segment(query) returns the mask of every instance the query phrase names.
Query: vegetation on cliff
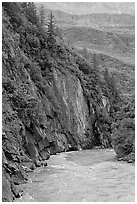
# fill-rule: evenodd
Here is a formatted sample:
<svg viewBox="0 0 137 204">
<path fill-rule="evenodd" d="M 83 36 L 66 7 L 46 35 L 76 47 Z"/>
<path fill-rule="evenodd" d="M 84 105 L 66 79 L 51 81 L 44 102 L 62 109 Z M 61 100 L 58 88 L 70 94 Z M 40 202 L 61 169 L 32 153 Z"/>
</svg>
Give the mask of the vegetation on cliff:
<svg viewBox="0 0 137 204">
<path fill-rule="evenodd" d="M 94 64 L 96 61 L 96 67 L 98 67 L 98 71 L 102 80 L 102 88 L 105 95 L 109 100 L 110 105 L 109 116 L 109 120 L 111 121 L 110 128 L 111 139 L 111 143 L 117 154 L 118 160 L 124 160 L 130 162 L 134 162 L 135 160 L 135 111 L 134 78 L 134 65 L 129 65 L 121 61 L 119 61 L 110 57 L 110 59 L 106 59 L 109 57 L 102 54 L 93 54 L 85 48 L 82 50 L 77 51 L 81 54 L 91 63 L 94 59 Z M 103 59 L 103 61 L 100 60 L 101 56 Z M 110 61 L 108 65 L 108 60 Z M 113 69 L 110 68 L 113 66 Z M 114 67 L 116 67 L 116 71 Z"/>
<path fill-rule="evenodd" d="M 2 18 L 3 22 L 2 33 L 2 46 L 3 74 L 2 78 L 3 90 L 3 132 L 2 136 L 3 148 L 3 201 L 11 201 L 16 197 L 20 196 L 19 184 L 27 181 L 27 177 L 26 173 L 41 165 L 46 165 L 46 160 L 53 154 L 57 152 L 90 148 L 96 145 L 104 147 L 111 147 L 111 134 L 113 122 L 116 122 L 116 113 L 119 113 L 118 105 L 114 106 L 116 101 L 122 103 L 114 83 L 110 83 L 111 77 L 109 74 L 101 75 L 95 60 L 89 61 L 80 55 L 74 50 L 66 45 L 56 32 L 57 30 L 54 24 L 52 13 L 47 27 L 43 27 L 43 24 L 39 20 L 34 3 L 27 3 L 3 2 L 3 7 Z M 122 132 L 121 128 L 126 128 L 132 130 L 129 124 L 125 127 L 121 121 L 113 131 L 114 145 L 119 145 Z M 126 153 L 129 154 L 134 150 L 134 145 L 129 147 L 125 144 Z M 126 113 L 128 118 L 133 116 L 128 109 L 130 105 L 123 108 Z M 120 131 L 118 139 L 115 131 Z M 125 123 L 132 123 L 128 119 Z M 131 137 L 129 142 L 133 143 Z M 126 150 L 130 148 L 130 152 Z M 118 121 L 123 120 L 124 117 Z"/>
</svg>

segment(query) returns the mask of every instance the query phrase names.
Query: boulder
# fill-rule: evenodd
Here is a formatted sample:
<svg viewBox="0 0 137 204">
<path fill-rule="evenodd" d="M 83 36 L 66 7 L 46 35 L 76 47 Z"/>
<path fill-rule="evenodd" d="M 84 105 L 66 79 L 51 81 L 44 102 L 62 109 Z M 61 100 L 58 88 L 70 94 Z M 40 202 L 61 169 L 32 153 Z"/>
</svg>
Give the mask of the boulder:
<svg viewBox="0 0 137 204">
<path fill-rule="evenodd" d="M 41 150 L 43 151 L 39 151 L 41 152 L 39 153 L 43 161 L 44 160 L 48 160 L 50 157 L 50 155 L 48 151 L 44 150 Z"/>
<path fill-rule="evenodd" d="M 34 161 L 36 167 L 40 167 L 41 166 L 41 162 L 37 160 Z"/>
<path fill-rule="evenodd" d="M 41 163 L 43 166 L 47 166 L 47 162 L 46 161 L 42 161 Z"/>
<path fill-rule="evenodd" d="M 35 170 L 35 168 L 36 168 L 34 163 L 32 163 L 32 165 L 30 167 L 31 170 Z"/>
</svg>

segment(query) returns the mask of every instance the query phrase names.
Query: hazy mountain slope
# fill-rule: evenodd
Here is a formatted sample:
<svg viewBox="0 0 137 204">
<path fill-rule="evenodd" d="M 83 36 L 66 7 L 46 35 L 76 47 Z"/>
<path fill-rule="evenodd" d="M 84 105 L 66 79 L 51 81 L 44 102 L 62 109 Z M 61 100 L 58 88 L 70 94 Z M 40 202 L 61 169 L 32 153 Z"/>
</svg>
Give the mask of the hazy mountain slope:
<svg viewBox="0 0 137 204">
<path fill-rule="evenodd" d="M 48 19 L 48 14 L 49 16 L 51 10 L 52 10 L 53 13 L 57 23 L 59 27 L 67 27 L 76 26 L 93 27 L 97 27 L 116 26 L 134 26 L 135 22 L 135 16 L 133 15 L 127 14 L 121 13 L 123 14 L 113 13 L 104 13 L 86 14 L 82 14 L 80 15 L 67 13 L 58 9 L 59 10 L 46 9 L 48 8 L 45 5 L 45 14 L 47 17 Z M 38 11 L 40 9 L 40 5 L 38 5 L 37 7 Z"/>
<path fill-rule="evenodd" d="M 56 22 L 58 26 L 61 30 L 61 32 L 65 41 L 74 46 L 78 47 L 85 48 L 85 47 L 93 50 L 103 51 L 106 53 L 117 56 L 119 54 L 126 58 L 127 56 L 129 59 L 129 55 L 134 61 L 134 56 L 135 32 L 134 28 L 135 24 L 135 17 L 131 15 L 127 14 L 110 14 L 106 13 L 94 14 L 74 15 L 67 13 L 64 12 L 60 10 L 53 10 L 54 17 Z M 46 18 L 48 18 L 50 11 L 46 6 L 45 8 L 45 12 Z"/>
<path fill-rule="evenodd" d="M 102 13 L 124 13 L 133 14 L 134 16 L 135 8 L 135 3 L 133 2 L 97 2 L 61 2 L 53 2 L 55 3 L 49 2 L 46 2 L 42 3 L 36 3 L 38 4 L 42 4 L 46 7 L 50 9 L 56 10 L 57 9 L 73 14 L 81 14 Z"/>
<path fill-rule="evenodd" d="M 117 33 L 109 32 L 105 30 L 91 28 L 81 27 L 70 27 L 72 28 L 68 28 L 62 29 L 63 36 L 66 41 L 67 42 L 73 46 L 84 47 L 91 49 L 96 49 L 100 51 L 108 52 L 108 53 L 113 51 L 115 53 L 117 52 L 122 54 L 123 53 L 131 53 L 134 47 L 133 46 L 135 40 L 134 38 L 134 34 L 130 33 L 128 35 L 124 35 L 124 31 L 122 36 L 122 34 L 117 35 Z"/>
</svg>

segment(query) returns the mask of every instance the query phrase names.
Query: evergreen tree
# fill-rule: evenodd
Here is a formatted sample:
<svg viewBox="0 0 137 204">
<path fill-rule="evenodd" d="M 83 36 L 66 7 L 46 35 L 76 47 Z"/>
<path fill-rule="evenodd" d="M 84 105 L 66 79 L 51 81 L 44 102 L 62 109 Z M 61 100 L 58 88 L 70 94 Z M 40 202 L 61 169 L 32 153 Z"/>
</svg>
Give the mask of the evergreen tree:
<svg viewBox="0 0 137 204">
<path fill-rule="evenodd" d="M 45 25 L 45 10 L 44 5 L 41 5 L 39 12 L 39 21 L 41 26 L 44 27 Z"/>
<path fill-rule="evenodd" d="M 110 87 L 110 82 L 111 84 L 110 79 L 111 81 L 108 71 L 107 67 L 104 72 L 104 79 L 108 87 Z"/>
<path fill-rule="evenodd" d="M 89 59 L 89 53 L 87 48 L 85 46 L 82 51 L 82 54 L 84 58 Z"/>
<path fill-rule="evenodd" d="M 120 94 L 119 96 L 118 90 L 116 86 L 116 83 L 114 75 L 110 76 L 108 72 L 108 69 L 106 69 L 104 75 L 105 80 L 110 91 L 111 95 L 112 97 L 113 95 L 113 99 L 114 98 L 118 101 L 120 98 Z"/>
<path fill-rule="evenodd" d="M 32 2 L 24 3 L 26 2 L 22 3 L 22 6 L 26 15 L 27 19 L 33 24 L 38 25 L 38 23 L 39 23 L 37 14 L 35 4 Z"/>
<path fill-rule="evenodd" d="M 120 93 L 117 88 L 116 83 L 114 76 L 115 75 L 110 76 L 108 72 L 108 71 L 107 67 L 104 73 L 104 79 L 106 83 L 107 87 L 107 97 L 108 97 L 111 104 L 111 108 L 110 113 L 113 118 L 114 118 L 117 111 L 119 111 L 120 107 L 121 100 Z"/>
<path fill-rule="evenodd" d="M 56 27 L 53 14 L 52 13 L 51 11 L 49 19 L 47 26 L 48 27 L 47 30 L 47 34 L 48 36 L 47 41 L 50 48 L 53 48 L 54 44 L 55 46 L 56 38 L 55 40 L 56 34 Z"/>
<path fill-rule="evenodd" d="M 93 65 L 94 69 L 96 69 L 97 71 L 98 67 L 97 55 L 94 53 L 93 58 Z"/>
</svg>

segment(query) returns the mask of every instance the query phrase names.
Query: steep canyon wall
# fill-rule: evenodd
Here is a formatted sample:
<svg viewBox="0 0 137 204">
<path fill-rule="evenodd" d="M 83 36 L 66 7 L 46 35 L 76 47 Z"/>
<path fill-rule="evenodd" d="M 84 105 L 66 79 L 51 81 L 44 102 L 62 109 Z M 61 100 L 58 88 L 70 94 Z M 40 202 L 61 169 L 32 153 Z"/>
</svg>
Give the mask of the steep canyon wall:
<svg viewBox="0 0 137 204">
<path fill-rule="evenodd" d="M 86 61 L 80 58 L 80 60 L 61 42 L 56 41 L 56 46 L 51 49 L 48 47 L 46 34 L 41 30 L 27 21 L 25 17 L 22 18 L 12 19 L 15 8 L 10 7 L 11 12 L 13 8 L 13 12 L 9 19 L 4 10 L 3 12 L 3 50 L 2 54 L 3 66 L 3 76 L 2 80 L 3 86 L 3 97 L 2 101 L 3 107 L 3 131 L 2 135 L 3 149 L 3 201 L 11 201 L 16 197 L 20 196 L 19 184 L 27 181 L 27 176 L 26 172 L 30 171 L 42 165 L 47 165 L 45 160 L 49 159 L 50 155 L 58 152 L 91 148 L 95 145 L 95 141 L 96 135 L 94 130 L 95 126 L 99 135 L 103 135 L 98 122 L 100 116 L 96 114 L 97 107 L 102 109 L 107 113 L 106 108 L 102 100 L 101 91 L 99 96 L 101 101 L 97 104 L 95 99 L 89 94 L 87 98 L 84 90 L 88 93 L 96 92 L 96 86 L 92 89 L 91 81 L 95 82 L 95 77 L 90 71 L 93 67 L 87 64 Z M 21 21 L 20 26 L 16 26 L 13 22 L 18 19 Z M 87 77 L 90 72 L 91 80 Z M 90 86 L 84 84 L 90 82 Z"/>
</svg>

